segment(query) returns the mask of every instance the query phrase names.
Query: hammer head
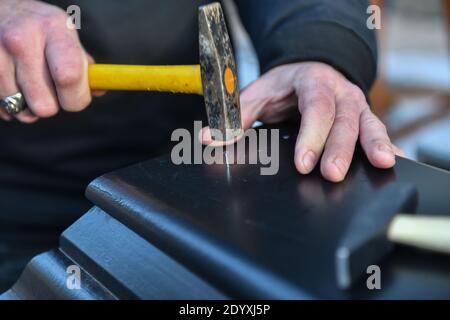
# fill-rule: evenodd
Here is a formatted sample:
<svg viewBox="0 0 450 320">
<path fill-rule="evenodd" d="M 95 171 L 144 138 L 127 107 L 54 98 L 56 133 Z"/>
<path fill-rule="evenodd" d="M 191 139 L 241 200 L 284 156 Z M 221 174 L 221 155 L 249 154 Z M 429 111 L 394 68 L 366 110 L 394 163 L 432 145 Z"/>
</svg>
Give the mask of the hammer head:
<svg viewBox="0 0 450 320">
<path fill-rule="evenodd" d="M 199 31 L 200 61 L 203 91 L 208 119 L 209 125 L 213 139 L 225 141 L 231 140 L 242 135 L 242 128 L 240 110 L 240 100 L 236 69 L 236 65 L 233 54 L 230 38 L 228 34 L 226 25 L 222 9 L 219 3 L 214 3 L 199 8 Z"/>
<path fill-rule="evenodd" d="M 398 213 L 413 212 L 416 206 L 417 200 L 417 193 L 416 188 L 410 185 L 393 184 L 386 187 L 380 192 L 376 194 L 361 208 L 354 215 L 340 243 L 337 248 L 335 256 L 336 270 L 336 275 L 338 287 L 342 289 L 347 289 L 359 278 L 366 272 L 368 266 L 378 263 L 387 254 L 392 250 L 393 246 L 389 240 L 387 235 L 390 224 L 394 216 Z"/>
</svg>

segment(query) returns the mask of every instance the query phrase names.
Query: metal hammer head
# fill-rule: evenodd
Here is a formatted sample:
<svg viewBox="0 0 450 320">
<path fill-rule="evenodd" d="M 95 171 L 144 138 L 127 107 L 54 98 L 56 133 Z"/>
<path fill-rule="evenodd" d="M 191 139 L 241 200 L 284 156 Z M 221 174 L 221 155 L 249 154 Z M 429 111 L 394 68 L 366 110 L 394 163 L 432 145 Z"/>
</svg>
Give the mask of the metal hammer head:
<svg viewBox="0 0 450 320">
<path fill-rule="evenodd" d="M 364 274 L 369 266 L 378 263 L 393 247 L 387 236 L 389 226 L 393 218 L 397 213 L 408 212 L 413 212 L 416 206 L 417 196 L 416 188 L 410 185 L 393 184 L 384 188 L 355 213 L 340 243 L 337 248 L 335 256 L 336 268 L 336 275 L 338 287 L 342 289 L 347 289 L 359 278 Z"/>
<path fill-rule="evenodd" d="M 203 87 L 203 91 L 210 129 L 213 139 L 225 141 L 230 140 L 242 135 L 242 126 L 241 122 L 239 89 L 237 80 L 236 65 L 233 54 L 230 38 L 228 34 L 226 25 L 222 9 L 219 3 L 214 3 L 199 8 L 199 37 L 201 74 Z"/>
</svg>

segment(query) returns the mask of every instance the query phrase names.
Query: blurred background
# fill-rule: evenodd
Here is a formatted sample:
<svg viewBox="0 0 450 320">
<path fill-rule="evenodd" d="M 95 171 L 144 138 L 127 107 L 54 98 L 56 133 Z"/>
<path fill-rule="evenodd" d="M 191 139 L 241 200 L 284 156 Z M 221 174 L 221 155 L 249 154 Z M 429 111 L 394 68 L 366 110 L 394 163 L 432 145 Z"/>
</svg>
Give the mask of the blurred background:
<svg viewBox="0 0 450 320">
<path fill-rule="evenodd" d="M 382 29 L 378 30 L 379 48 L 379 74 L 378 79 L 371 93 L 372 109 L 384 121 L 395 144 L 404 150 L 407 157 L 450 170 L 450 0 L 371 0 L 381 8 Z M 259 75 L 258 64 L 251 43 L 240 22 L 232 0 L 225 0 L 227 16 L 232 17 L 231 30 L 235 41 L 236 57 L 239 69 L 240 83 L 242 88 Z"/>
</svg>

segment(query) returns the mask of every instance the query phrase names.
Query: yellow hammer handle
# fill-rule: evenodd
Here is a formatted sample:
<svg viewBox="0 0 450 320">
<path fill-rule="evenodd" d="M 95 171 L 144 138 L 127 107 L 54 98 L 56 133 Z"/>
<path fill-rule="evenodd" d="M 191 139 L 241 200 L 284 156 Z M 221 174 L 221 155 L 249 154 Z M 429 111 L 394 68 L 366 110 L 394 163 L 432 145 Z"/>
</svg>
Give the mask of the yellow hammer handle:
<svg viewBox="0 0 450 320">
<path fill-rule="evenodd" d="M 123 65 L 91 64 L 89 67 L 89 83 L 92 90 L 146 91 L 154 91 L 178 93 L 196 94 L 203 95 L 200 67 L 199 65 L 163 66 L 143 66 Z"/>
</svg>

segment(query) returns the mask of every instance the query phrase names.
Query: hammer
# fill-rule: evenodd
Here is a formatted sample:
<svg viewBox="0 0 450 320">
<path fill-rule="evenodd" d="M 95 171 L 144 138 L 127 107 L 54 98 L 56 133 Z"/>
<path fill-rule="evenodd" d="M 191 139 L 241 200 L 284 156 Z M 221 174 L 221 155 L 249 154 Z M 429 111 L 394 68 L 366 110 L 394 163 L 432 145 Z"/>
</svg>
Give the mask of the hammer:
<svg viewBox="0 0 450 320">
<path fill-rule="evenodd" d="M 414 212 L 417 200 L 417 192 L 415 188 L 409 185 L 393 184 L 385 188 L 369 201 L 352 219 L 345 234 L 337 248 L 335 256 L 336 268 L 336 275 L 338 287 L 342 289 L 347 289 L 366 272 L 368 266 L 378 263 L 386 255 L 391 251 L 396 243 L 445 254 L 450 254 L 450 217 L 428 216 L 397 213 L 401 212 Z"/>
<path fill-rule="evenodd" d="M 205 102 L 209 125 L 212 130 L 218 130 L 221 134 L 217 140 L 222 140 L 226 141 L 234 139 L 242 134 L 239 93 L 235 60 L 222 9 L 219 2 L 199 7 L 199 43 L 200 65 L 160 66 L 143 66 L 123 65 L 89 64 L 89 85 L 92 90 L 154 91 L 203 95 Z"/>
</svg>

